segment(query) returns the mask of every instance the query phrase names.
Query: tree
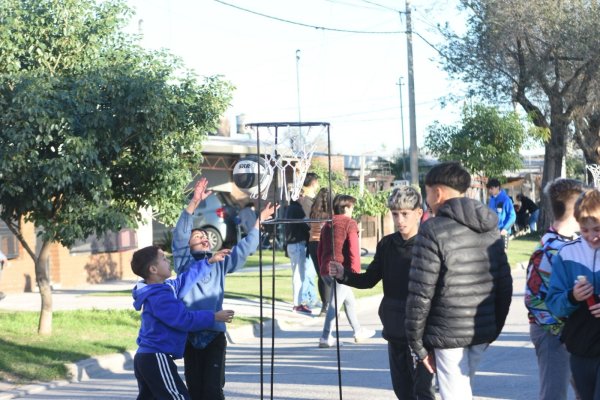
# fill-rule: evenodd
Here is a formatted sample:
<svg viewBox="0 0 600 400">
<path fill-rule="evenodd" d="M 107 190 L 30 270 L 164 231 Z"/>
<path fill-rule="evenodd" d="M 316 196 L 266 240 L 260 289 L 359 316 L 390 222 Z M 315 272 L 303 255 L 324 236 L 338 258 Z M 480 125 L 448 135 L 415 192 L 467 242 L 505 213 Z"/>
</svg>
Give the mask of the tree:
<svg viewBox="0 0 600 400">
<path fill-rule="evenodd" d="M 67 247 L 91 234 L 137 226 L 141 219 L 140 209 L 150 207 L 158 208 L 167 220 L 173 220 L 181 204 L 181 190 L 191 179 L 191 170 L 198 168 L 203 140 L 207 130 L 215 128 L 219 115 L 227 108 L 232 86 L 216 77 L 205 78 L 201 83 L 191 71 L 184 70 L 180 62 L 164 52 L 146 52 L 137 45 L 134 38 L 121 33 L 130 12 L 122 0 L 3 0 L 0 4 L 0 156 L 0 216 L 35 263 L 36 280 L 42 300 L 38 332 L 49 335 L 52 330 L 52 299 L 46 262 L 50 245 L 57 242 Z M 41 242 L 39 250 L 21 234 L 20 221 L 33 222 Z"/>
<path fill-rule="evenodd" d="M 512 112 L 501 115 L 496 108 L 481 105 L 465 106 L 462 112 L 462 126 L 450 126 L 442 125 L 437 122 L 428 128 L 428 132 L 425 139 L 425 147 L 434 155 L 442 161 L 459 161 L 470 171 L 483 177 L 501 176 L 506 171 L 515 171 L 522 167 L 520 151 L 526 137 L 524 129 L 517 114 Z"/>
<path fill-rule="evenodd" d="M 549 138 L 545 145 L 543 185 L 557 177 L 561 176 L 569 130 L 575 117 L 589 115 L 584 110 L 596 102 L 594 94 L 598 87 L 600 60 L 600 27 L 597 22 L 600 15 L 600 5 L 596 2 L 580 0 L 566 1 L 542 0 L 461 0 L 461 4 L 469 13 L 466 33 L 458 35 L 448 29 L 442 29 L 447 41 L 441 51 L 444 56 L 444 68 L 453 75 L 470 84 L 472 92 L 486 98 L 492 98 L 502 101 L 509 100 L 520 105 L 536 126 L 549 132 Z M 542 226 L 547 226 L 548 205 L 543 200 Z M 594 131 L 589 131 L 593 136 L 598 134 Z"/>
</svg>

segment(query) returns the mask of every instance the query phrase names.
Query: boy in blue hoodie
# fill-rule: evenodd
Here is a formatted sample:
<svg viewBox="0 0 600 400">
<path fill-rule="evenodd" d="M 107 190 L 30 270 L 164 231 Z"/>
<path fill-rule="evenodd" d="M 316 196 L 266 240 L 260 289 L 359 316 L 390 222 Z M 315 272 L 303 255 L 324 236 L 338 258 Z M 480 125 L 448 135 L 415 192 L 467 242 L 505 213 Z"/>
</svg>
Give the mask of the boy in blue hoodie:
<svg viewBox="0 0 600 400">
<path fill-rule="evenodd" d="M 185 375 L 192 400 L 215 400 L 224 399 L 226 339 L 224 323 L 217 321 L 209 326 L 193 330 L 189 335 L 184 354 Z M 269 220 L 278 207 L 267 203 L 252 229 L 231 251 L 230 255 L 216 264 L 182 299 L 189 310 L 210 310 L 217 312 L 223 308 L 225 276 L 241 268 L 245 263 L 248 256 L 257 249 L 259 241 L 259 221 Z M 178 274 L 187 271 L 198 261 L 211 256 L 209 243 L 206 233 L 201 229 L 193 229 L 193 214 L 196 208 L 212 192 L 206 190 L 208 184 L 206 178 L 202 178 L 194 185 L 194 193 L 188 205 L 182 212 L 173 232 L 172 250 L 175 270 Z"/>
<path fill-rule="evenodd" d="M 490 195 L 488 206 L 498 215 L 498 228 L 504 241 L 505 249 L 508 248 L 509 237 L 513 226 L 516 220 L 516 214 L 512 200 L 501 187 L 499 180 L 494 177 L 487 182 L 486 187 Z"/>
<path fill-rule="evenodd" d="M 230 310 L 216 311 L 188 311 L 181 299 L 198 280 L 210 273 L 209 263 L 215 263 L 223 260 L 230 251 L 222 251 L 207 259 L 196 262 L 185 272 L 172 279 L 170 265 L 162 250 L 154 245 L 137 250 L 133 255 L 131 262 L 132 271 L 143 279 L 137 283 L 133 290 L 134 306 L 137 311 L 142 310 L 141 325 L 137 341 L 138 349 L 134 358 L 134 371 L 138 384 L 139 392 L 138 399 L 173 398 L 190 399 L 188 392 L 178 373 L 174 360 L 182 357 L 188 332 L 212 326 L 216 321 L 231 322 L 234 312 Z"/>
</svg>

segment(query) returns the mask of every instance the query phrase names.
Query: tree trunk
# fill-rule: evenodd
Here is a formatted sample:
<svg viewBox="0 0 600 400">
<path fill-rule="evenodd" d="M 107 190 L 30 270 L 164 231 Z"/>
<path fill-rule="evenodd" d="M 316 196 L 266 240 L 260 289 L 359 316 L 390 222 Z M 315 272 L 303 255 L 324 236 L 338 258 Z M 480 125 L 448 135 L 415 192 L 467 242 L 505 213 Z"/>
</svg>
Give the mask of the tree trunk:
<svg viewBox="0 0 600 400">
<path fill-rule="evenodd" d="M 41 306 L 38 329 L 38 333 L 42 335 L 52 335 L 52 330 L 53 305 L 52 303 L 52 291 L 48 274 L 48 264 L 49 244 L 48 242 L 44 242 L 35 262 L 36 281 L 38 286 L 41 298 Z"/>
<path fill-rule="evenodd" d="M 557 121 L 553 121 L 551 128 L 551 137 L 545 146 L 545 151 L 542 184 L 543 189 L 549 181 L 550 182 L 557 178 L 562 176 L 563 159 L 566 153 L 567 124 Z M 549 201 L 546 196 L 542 196 L 540 207 L 540 216 L 538 222 L 538 227 L 541 232 L 545 232 L 552 223 L 552 213 Z"/>
</svg>

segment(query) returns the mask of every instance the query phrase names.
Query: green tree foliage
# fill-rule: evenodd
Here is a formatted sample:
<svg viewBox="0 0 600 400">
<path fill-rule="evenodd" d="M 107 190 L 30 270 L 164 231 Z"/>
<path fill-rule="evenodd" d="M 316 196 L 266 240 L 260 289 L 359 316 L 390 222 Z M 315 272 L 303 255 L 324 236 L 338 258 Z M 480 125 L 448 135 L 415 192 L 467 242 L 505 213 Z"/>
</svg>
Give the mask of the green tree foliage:
<svg viewBox="0 0 600 400">
<path fill-rule="evenodd" d="M 207 131 L 215 128 L 218 117 L 226 108 L 230 100 L 231 86 L 217 77 L 200 79 L 181 65 L 180 61 L 164 52 L 147 52 L 136 44 L 136 38 L 121 33 L 131 13 L 122 0 L 1 0 L 0 5 L 0 162 L 0 216 L 36 263 L 36 280 L 43 298 L 39 333 L 51 333 L 51 295 L 45 262 L 50 243 L 59 243 L 67 247 L 89 235 L 137 225 L 141 218 L 140 209 L 149 207 L 158 208 L 167 220 L 173 220 L 181 204 L 180 192 L 191 179 L 190 169 L 197 169 L 201 159 L 202 141 Z M 42 242 L 41 251 L 35 253 L 35 243 L 28 243 L 20 232 L 19 222 L 22 218 L 35 224 Z"/>
<path fill-rule="evenodd" d="M 347 194 L 356 198 L 357 202 L 355 206 L 353 215 L 356 219 L 363 215 L 368 216 L 379 216 L 384 215 L 387 211 L 387 198 L 389 194 L 387 191 L 372 193 L 366 190 L 361 194 L 358 185 L 348 186 L 345 175 L 336 171 L 332 171 L 331 176 L 332 193 L 337 194 Z M 309 171 L 317 174 L 321 187 L 327 187 L 329 180 L 329 175 L 328 168 L 319 162 L 313 162 Z"/>
<path fill-rule="evenodd" d="M 592 148 L 585 158 L 592 157 L 592 153 L 600 154 L 594 146 L 600 146 L 598 116 L 598 94 L 600 71 L 600 4 L 595 1 L 574 0 L 570 1 L 538 0 L 460 0 L 461 4 L 468 14 L 467 28 L 464 34 L 458 34 L 450 30 L 443 31 L 447 40 L 442 50 L 446 70 L 469 84 L 473 92 L 487 99 L 493 98 L 519 104 L 530 117 L 535 125 L 550 132 L 546 145 L 542 186 L 561 175 L 567 140 L 574 121 L 578 121 L 576 138 L 582 149 Z M 549 210 L 544 198 L 542 205 L 541 226 L 547 226 L 546 215 Z"/>
<path fill-rule="evenodd" d="M 428 128 L 428 133 L 425 139 L 425 147 L 434 155 L 443 161 L 459 161 L 473 173 L 488 177 L 495 176 L 501 176 L 506 171 L 515 171 L 522 167 L 522 161 L 519 153 L 525 139 L 525 131 L 516 113 L 499 114 L 496 108 L 482 105 L 471 106 L 464 106 L 462 114 L 462 126 L 449 126 L 436 123 Z"/>
</svg>

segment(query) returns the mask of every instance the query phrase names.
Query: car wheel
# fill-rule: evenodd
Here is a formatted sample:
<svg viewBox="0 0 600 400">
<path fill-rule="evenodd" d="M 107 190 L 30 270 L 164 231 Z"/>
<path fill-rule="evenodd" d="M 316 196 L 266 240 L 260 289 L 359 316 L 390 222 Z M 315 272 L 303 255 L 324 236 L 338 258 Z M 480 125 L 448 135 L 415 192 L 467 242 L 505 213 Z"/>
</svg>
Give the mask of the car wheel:
<svg viewBox="0 0 600 400">
<path fill-rule="evenodd" d="M 205 231 L 207 235 L 208 240 L 210 244 L 211 251 L 217 251 L 221 249 L 223 245 L 223 241 L 220 234 L 219 233 L 216 229 L 209 227 L 205 227 L 207 228 L 203 228 Z"/>
</svg>

